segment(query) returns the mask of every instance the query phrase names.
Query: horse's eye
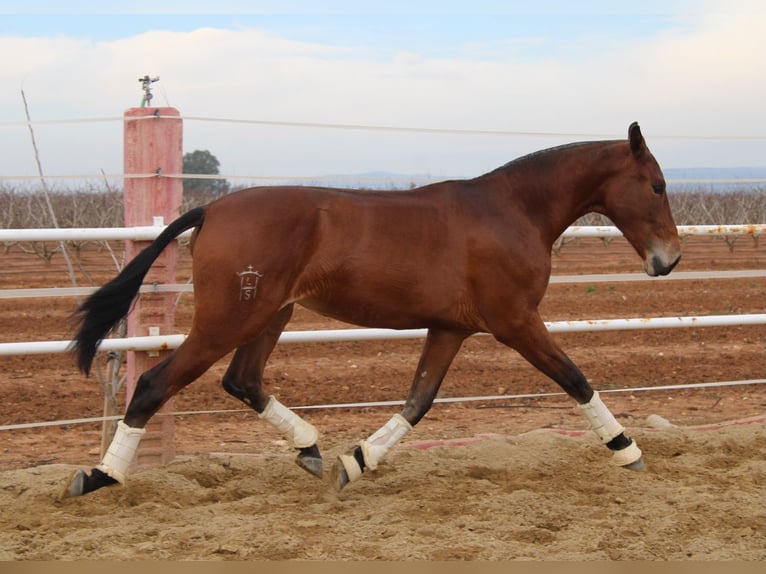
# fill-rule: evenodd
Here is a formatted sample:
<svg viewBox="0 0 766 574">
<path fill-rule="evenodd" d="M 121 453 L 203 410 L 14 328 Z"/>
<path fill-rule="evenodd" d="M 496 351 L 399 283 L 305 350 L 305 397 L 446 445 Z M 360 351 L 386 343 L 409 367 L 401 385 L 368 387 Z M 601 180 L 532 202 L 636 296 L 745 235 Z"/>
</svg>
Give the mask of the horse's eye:
<svg viewBox="0 0 766 574">
<path fill-rule="evenodd" d="M 666 188 L 665 184 L 663 183 L 661 184 L 656 184 L 652 185 L 653 190 L 656 194 L 660 195 L 664 193 Z"/>
</svg>

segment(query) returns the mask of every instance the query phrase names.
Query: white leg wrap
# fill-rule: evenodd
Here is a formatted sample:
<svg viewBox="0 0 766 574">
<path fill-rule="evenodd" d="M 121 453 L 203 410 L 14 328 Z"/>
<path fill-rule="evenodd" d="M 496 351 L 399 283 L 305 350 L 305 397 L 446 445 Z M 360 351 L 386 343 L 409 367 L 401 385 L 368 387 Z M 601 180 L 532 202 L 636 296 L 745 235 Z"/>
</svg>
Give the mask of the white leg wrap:
<svg viewBox="0 0 766 574">
<path fill-rule="evenodd" d="M 611 413 L 601 400 L 598 392 L 596 390 L 593 396 L 588 403 L 579 405 L 583 413 L 588 420 L 592 429 L 602 442 L 606 444 L 625 430 L 623 426 L 619 424 Z"/>
<path fill-rule="evenodd" d="M 117 429 L 110 445 L 102 461 L 96 468 L 97 468 L 120 483 L 125 485 L 127 472 L 137 450 L 140 441 L 146 431 L 144 428 L 134 428 L 127 426 L 121 419 L 117 425 Z"/>
<path fill-rule="evenodd" d="M 396 414 L 381 428 L 365 440 L 360 443 L 366 467 L 371 470 L 375 470 L 379 462 L 391 447 L 395 445 L 406 433 L 412 430 L 412 425 L 405 419 L 400 414 Z"/>
<path fill-rule="evenodd" d="M 345 470 L 348 477 L 349 482 L 353 482 L 362 476 L 363 472 L 356 459 L 351 455 L 343 454 L 338 457 Z"/>
<path fill-rule="evenodd" d="M 618 451 L 615 451 L 612 457 L 612 462 L 619 466 L 627 466 L 639 460 L 642 456 L 642 452 L 636 444 L 635 440 L 631 440 L 630 445 L 623 449 Z"/>
<path fill-rule="evenodd" d="M 259 417 L 273 425 L 294 448 L 304 448 L 312 446 L 317 442 L 318 436 L 318 432 L 315 427 L 301 418 L 279 402 L 274 396 L 271 396 L 269 402 Z"/>
</svg>

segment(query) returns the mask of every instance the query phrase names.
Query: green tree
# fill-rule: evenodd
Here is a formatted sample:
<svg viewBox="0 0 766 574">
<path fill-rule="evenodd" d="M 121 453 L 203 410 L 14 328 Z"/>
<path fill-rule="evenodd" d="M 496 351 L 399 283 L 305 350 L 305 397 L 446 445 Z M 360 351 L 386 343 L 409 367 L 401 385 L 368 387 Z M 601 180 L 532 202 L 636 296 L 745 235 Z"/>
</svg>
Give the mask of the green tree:
<svg viewBox="0 0 766 574">
<path fill-rule="evenodd" d="M 220 161 L 208 150 L 196 150 L 192 152 L 184 154 L 183 159 L 183 173 L 188 174 L 215 175 L 219 174 Z M 185 195 L 200 198 L 208 196 L 215 197 L 225 194 L 229 191 L 229 184 L 227 180 L 223 179 L 184 179 L 183 186 Z"/>
</svg>

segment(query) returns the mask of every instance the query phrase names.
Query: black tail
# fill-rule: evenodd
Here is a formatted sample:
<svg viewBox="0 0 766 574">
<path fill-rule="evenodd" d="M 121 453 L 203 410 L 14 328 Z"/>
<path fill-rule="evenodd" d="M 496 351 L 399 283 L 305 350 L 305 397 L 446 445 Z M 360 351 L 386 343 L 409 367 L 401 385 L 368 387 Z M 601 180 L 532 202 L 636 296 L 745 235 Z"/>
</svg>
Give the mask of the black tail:
<svg viewBox="0 0 766 574">
<path fill-rule="evenodd" d="M 194 208 L 174 221 L 155 239 L 153 243 L 139 253 L 117 276 L 94 293 L 80 306 L 76 313 L 79 324 L 79 329 L 69 349 L 76 356 L 78 367 L 82 372 L 88 375 L 99 344 L 108 333 L 128 312 L 149 269 L 165 248 L 181 233 L 191 228 L 201 226 L 204 219 L 204 208 Z"/>
</svg>

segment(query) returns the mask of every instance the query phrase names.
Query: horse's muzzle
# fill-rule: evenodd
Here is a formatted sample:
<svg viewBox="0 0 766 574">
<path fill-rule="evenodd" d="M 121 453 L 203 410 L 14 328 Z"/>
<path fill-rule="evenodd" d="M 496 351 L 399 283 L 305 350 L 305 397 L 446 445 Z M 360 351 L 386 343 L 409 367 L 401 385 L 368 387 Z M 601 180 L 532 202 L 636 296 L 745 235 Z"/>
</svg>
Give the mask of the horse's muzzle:
<svg viewBox="0 0 766 574">
<path fill-rule="evenodd" d="M 649 276 L 664 276 L 669 274 L 674 269 L 681 259 L 681 254 L 678 254 L 672 262 L 668 264 L 663 258 L 657 255 L 652 256 L 650 260 L 647 262 L 646 271 Z"/>
</svg>

